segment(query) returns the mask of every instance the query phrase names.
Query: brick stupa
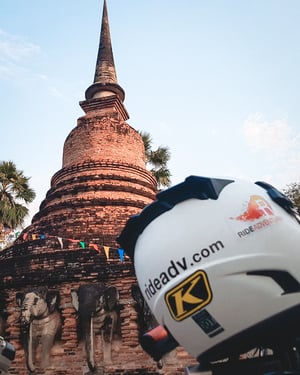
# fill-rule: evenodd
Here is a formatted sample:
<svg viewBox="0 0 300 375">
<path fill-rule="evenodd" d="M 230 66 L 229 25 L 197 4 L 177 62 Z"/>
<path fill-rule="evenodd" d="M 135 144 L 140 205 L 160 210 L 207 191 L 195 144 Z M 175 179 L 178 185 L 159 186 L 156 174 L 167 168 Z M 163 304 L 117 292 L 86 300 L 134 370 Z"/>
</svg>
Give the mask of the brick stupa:
<svg viewBox="0 0 300 375">
<path fill-rule="evenodd" d="M 31 225 L 24 230 L 12 246 L 0 253 L 1 266 L 0 273 L 2 315 L 6 318 L 5 336 L 16 346 L 16 356 L 10 371 L 14 374 L 27 375 L 23 347 L 20 340 L 19 309 L 16 304 L 16 293 L 30 287 L 43 285 L 59 291 L 60 297 L 59 309 L 63 320 L 62 332 L 52 351 L 50 371 L 38 373 L 73 375 L 88 374 L 84 349 L 77 335 L 77 316 L 72 304 L 70 291 L 85 283 L 104 282 L 116 286 L 120 294 L 121 333 L 122 343 L 112 351 L 112 363 L 106 363 L 101 347 L 101 334 L 97 339 L 95 353 L 96 364 L 102 374 L 134 375 L 139 374 L 183 374 L 183 365 L 189 358 L 183 350 L 178 349 L 175 355 L 171 356 L 161 371 L 156 364 L 139 346 L 139 318 L 135 303 L 131 294 L 131 288 L 136 282 L 133 266 L 129 258 L 118 249 L 116 238 L 131 215 L 138 213 L 141 209 L 154 200 L 157 187 L 155 177 L 146 169 L 144 145 L 140 134 L 126 122 L 129 117 L 123 103 L 125 95 L 124 91 L 118 83 L 112 51 L 106 4 L 104 0 L 99 50 L 93 83 L 86 91 L 85 96 L 86 100 L 79 103 L 86 115 L 79 118 L 76 126 L 65 139 L 62 167 L 51 179 L 51 187 L 41 205 L 38 213 L 33 217 Z"/>
<path fill-rule="evenodd" d="M 129 216 L 136 213 L 155 198 L 156 188 L 156 182 L 153 176 L 145 167 L 145 155 L 143 142 L 139 133 L 126 122 L 129 117 L 123 103 L 125 95 L 124 91 L 118 83 L 112 51 L 106 5 L 104 5 L 99 49 L 94 78 L 94 83 L 87 89 L 85 94 L 86 100 L 79 103 L 86 114 L 78 119 L 77 125 L 67 137 L 64 144 L 62 168 L 52 177 L 50 189 L 40 207 L 40 211 L 34 216 L 31 227 L 26 230 L 27 234 L 39 233 L 52 234 L 62 237 L 68 237 L 107 246 L 117 247 L 115 239 Z"/>
</svg>

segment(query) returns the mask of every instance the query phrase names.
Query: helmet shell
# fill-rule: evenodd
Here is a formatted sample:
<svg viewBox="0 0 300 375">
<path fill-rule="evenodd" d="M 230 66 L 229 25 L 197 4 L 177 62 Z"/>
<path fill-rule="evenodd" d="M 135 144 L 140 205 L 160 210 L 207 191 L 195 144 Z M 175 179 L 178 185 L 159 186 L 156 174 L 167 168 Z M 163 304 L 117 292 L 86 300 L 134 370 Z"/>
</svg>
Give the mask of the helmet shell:
<svg viewBox="0 0 300 375">
<path fill-rule="evenodd" d="M 292 311 L 299 308 L 300 274 L 300 228 L 296 217 L 280 201 L 272 198 L 280 196 L 283 202 L 288 201 L 280 192 L 264 183 L 256 184 L 241 180 L 227 180 L 192 177 L 198 184 L 199 178 L 208 181 L 215 189 L 215 195 L 209 193 L 205 194 L 205 188 L 201 187 L 204 199 L 185 192 L 183 200 L 174 198 L 174 188 L 163 192 L 163 196 L 158 198 L 160 205 L 168 207 L 157 214 L 145 219 L 146 214 L 141 213 L 134 248 L 134 264 L 139 285 L 145 299 L 158 322 L 166 327 L 180 344 L 192 355 L 201 360 L 215 360 L 231 354 L 235 351 L 242 352 L 259 340 L 278 340 L 272 336 L 276 324 L 281 320 L 281 325 L 291 325 Z M 294 329 L 292 327 L 282 326 L 277 335 Z M 188 183 L 193 185 L 190 176 Z"/>
</svg>

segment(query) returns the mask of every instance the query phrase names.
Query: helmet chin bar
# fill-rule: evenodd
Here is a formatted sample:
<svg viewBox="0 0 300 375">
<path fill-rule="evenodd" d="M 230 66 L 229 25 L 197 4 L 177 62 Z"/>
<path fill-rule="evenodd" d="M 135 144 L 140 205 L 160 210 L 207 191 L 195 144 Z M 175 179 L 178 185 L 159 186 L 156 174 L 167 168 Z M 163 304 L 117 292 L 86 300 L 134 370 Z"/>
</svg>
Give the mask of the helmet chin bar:
<svg viewBox="0 0 300 375">
<path fill-rule="evenodd" d="M 185 369 L 185 374 L 188 375 L 299 375 L 300 373 L 299 364 L 291 366 L 286 364 L 290 361 L 295 363 L 299 361 L 299 351 L 293 349 L 293 353 L 288 351 L 282 354 L 282 358 L 278 358 L 271 355 L 267 355 L 267 350 L 263 348 L 257 348 L 253 353 L 257 353 L 257 357 L 249 358 L 240 360 L 238 359 L 229 359 L 223 362 L 213 364 L 210 369 L 206 369 L 199 365 L 190 366 Z"/>
<path fill-rule="evenodd" d="M 268 320 L 257 326 L 245 331 L 230 339 L 221 347 L 217 347 L 210 351 L 202 354 L 198 358 L 199 364 L 185 368 L 185 375 L 300 375 L 300 328 L 298 324 L 300 313 L 300 305 Z M 165 327 L 160 325 L 147 332 L 141 337 L 140 343 L 143 349 L 156 361 L 159 368 L 163 367 L 163 357 L 180 345 Z M 224 345 L 228 349 L 224 353 Z"/>
<path fill-rule="evenodd" d="M 300 310 L 300 305 L 275 316 L 260 324 L 245 331 L 223 343 L 221 347 L 216 347 L 198 357 L 199 365 L 187 367 L 185 371 L 186 375 L 274 375 L 300 375 L 300 326 L 299 322 Z"/>
</svg>

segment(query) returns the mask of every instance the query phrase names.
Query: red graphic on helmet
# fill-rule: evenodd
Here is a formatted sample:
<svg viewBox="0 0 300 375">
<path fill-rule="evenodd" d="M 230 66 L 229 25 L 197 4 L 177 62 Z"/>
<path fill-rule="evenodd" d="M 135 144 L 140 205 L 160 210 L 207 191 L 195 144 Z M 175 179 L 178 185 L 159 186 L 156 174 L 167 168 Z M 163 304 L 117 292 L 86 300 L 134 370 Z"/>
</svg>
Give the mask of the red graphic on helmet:
<svg viewBox="0 0 300 375">
<path fill-rule="evenodd" d="M 254 196 L 251 196 L 248 204 L 247 209 L 244 213 L 240 215 L 235 218 L 237 220 L 243 221 L 247 221 L 256 220 L 264 216 L 271 216 L 275 215 L 270 204 L 262 197 L 257 195 L 252 195 Z"/>
</svg>

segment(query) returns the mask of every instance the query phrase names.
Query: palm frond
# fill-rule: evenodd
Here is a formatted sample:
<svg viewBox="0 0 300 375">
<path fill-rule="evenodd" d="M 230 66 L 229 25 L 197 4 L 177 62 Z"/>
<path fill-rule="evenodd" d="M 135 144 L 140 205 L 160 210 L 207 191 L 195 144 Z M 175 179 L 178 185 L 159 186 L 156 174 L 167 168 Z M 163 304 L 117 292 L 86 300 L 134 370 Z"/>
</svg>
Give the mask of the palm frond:
<svg viewBox="0 0 300 375">
<path fill-rule="evenodd" d="M 26 177 L 22 171 L 18 170 L 14 162 L 10 161 L 2 161 L 0 164 L 0 224 L 1 224 L 13 229 L 22 224 L 28 213 L 28 208 L 20 203 L 24 202 L 26 204 L 31 203 L 34 199 L 36 195 L 34 190 L 29 185 L 30 178 Z"/>
</svg>

